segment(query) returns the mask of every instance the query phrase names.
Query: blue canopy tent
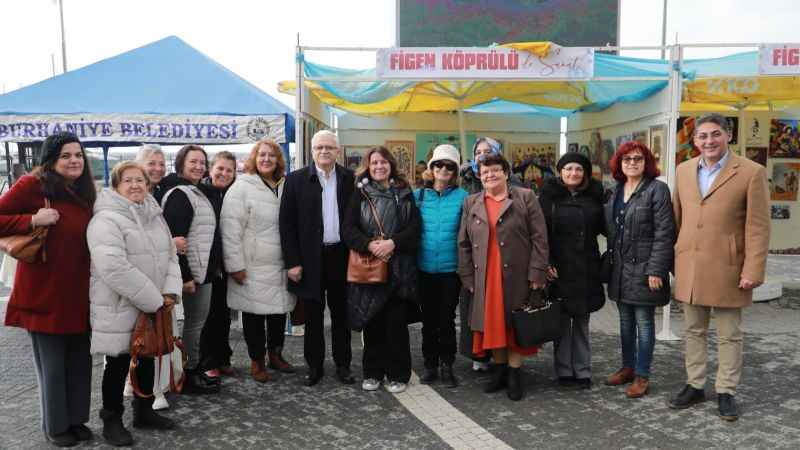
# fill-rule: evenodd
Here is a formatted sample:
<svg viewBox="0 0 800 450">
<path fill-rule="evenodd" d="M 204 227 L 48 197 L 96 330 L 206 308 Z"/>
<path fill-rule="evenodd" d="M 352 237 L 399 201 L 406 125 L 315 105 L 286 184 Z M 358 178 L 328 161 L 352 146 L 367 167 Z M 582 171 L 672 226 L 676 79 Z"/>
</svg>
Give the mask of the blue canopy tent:
<svg viewBox="0 0 800 450">
<path fill-rule="evenodd" d="M 106 175 L 108 148 L 114 146 L 136 146 L 142 143 L 155 143 L 168 145 L 197 144 L 239 144 L 253 142 L 262 138 L 270 138 L 282 145 L 288 162 L 288 143 L 294 141 L 294 111 L 174 35 L 144 46 L 0 96 L 0 142 L 34 143 L 43 141 L 50 134 L 64 130 L 75 132 L 87 147 L 103 147 Z"/>
</svg>

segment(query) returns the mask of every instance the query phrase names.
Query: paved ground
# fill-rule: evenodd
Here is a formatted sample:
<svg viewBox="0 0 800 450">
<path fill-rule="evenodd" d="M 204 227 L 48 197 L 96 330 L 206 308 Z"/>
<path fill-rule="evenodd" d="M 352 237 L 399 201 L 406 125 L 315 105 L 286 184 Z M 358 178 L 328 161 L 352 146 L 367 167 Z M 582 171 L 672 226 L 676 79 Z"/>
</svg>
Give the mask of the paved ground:
<svg viewBox="0 0 800 450">
<path fill-rule="evenodd" d="M 521 402 L 511 402 L 502 394 L 484 395 L 480 389 L 489 376 L 472 374 L 467 360 L 458 357 L 456 368 L 463 385 L 455 389 L 413 384 L 409 392 L 395 396 L 385 392 L 365 393 L 357 386 L 342 386 L 330 376 L 314 389 L 300 386 L 301 375 L 286 376 L 262 386 L 245 377 L 246 353 L 240 330 L 231 332 L 239 376 L 226 380 L 221 395 L 210 397 L 171 397 L 168 415 L 179 422 L 180 428 L 172 432 L 133 432 L 139 448 L 214 448 L 225 449 L 274 448 L 296 449 L 337 448 L 542 448 L 646 448 L 673 449 L 748 448 L 797 448 L 800 442 L 800 397 L 796 376 L 800 359 L 797 348 L 800 313 L 800 291 L 787 291 L 781 300 L 759 304 L 745 311 L 745 366 L 739 396 L 744 417 L 736 423 L 724 423 L 717 417 L 712 375 L 707 391 L 710 401 L 694 409 L 674 413 L 665 406 L 666 397 L 680 389 L 684 382 L 681 342 L 657 343 L 651 395 L 637 401 L 625 398 L 620 388 L 602 386 L 602 379 L 620 364 L 616 308 L 610 304 L 591 318 L 595 388 L 590 391 L 563 390 L 553 380 L 551 347 L 545 347 L 540 355 L 526 360 L 523 373 L 528 392 Z M 38 396 L 28 337 L 22 330 L 0 327 L 0 449 L 48 448 L 39 429 Z M 102 360 L 95 358 L 91 429 L 100 432 L 99 409 Z M 302 338 L 289 337 L 286 351 L 289 361 L 302 366 Z M 411 331 L 415 371 L 421 372 L 419 327 Z M 361 342 L 359 334 L 353 334 L 354 372 L 360 373 Z M 102 438 L 97 437 L 85 447 L 105 448 Z M 673 314 L 673 330 L 680 333 L 680 314 Z M 5 302 L 0 300 L 0 317 L 5 314 Z M 334 373 L 330 361 L 325 370 Z"/>
</svg>

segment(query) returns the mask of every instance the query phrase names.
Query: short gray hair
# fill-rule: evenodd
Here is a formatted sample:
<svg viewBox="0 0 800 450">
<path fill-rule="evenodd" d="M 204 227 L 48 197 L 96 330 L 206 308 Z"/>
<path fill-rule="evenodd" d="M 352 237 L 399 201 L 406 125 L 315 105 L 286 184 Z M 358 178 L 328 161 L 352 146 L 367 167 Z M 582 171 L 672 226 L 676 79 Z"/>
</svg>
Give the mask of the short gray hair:
<svg viewBox="0 0 800 450">
<path fill-rule="evenodd" d="M 338 137 L 336 134 L 329 130 L 318 130 L 313 136 L 311 142 L 312 148 L 313 146 L 315 141 L 319 138 L 323 136 L 328 136 L 333 138 L 335 142 L 337 147 L 339 147 L 339 142 Z"/>
<path fill-rule="evenodd" d="M 144 144 L 139 150 L 136 157 L 136 161 L 143 162 L 148 158 L 154 154 L 159 154 L 164 156 L 164 153 L 160 145 L 156 144 Z"/>
</svg>

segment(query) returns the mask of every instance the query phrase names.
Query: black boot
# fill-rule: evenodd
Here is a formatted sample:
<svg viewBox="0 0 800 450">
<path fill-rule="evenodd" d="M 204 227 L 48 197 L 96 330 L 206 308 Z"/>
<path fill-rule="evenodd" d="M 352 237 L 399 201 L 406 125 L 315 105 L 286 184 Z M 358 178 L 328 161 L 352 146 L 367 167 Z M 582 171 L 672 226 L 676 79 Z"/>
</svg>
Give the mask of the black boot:
<svg viewBox="0 0 800 450">
<path fill-rule="evenodd" d="M 193 370 L 185 370 L 186 377 L 182 392 L 189 395 L 201 395 L 218 393 L 220 389 L 220 385 L 207 381 L 200 370 L 197 369 Z"/>
<path fill-rule="evenodd" d="M 491 381 L 484 388 L 484 393 L 492 393 L 497 392 L 501 390 L 507 386 L 508 372 L 508 365 L 504 363 L 505 364 L 495 364 L 494 369 L 492 373 Z"/>
<path fill-rule="evenodd" d="M 426 363 L 423 376 L 419 378 L 421 384 L 430 384 L 438 379 L 438 372 L 436 363 L 430 364 Z"/>
<path fill-rule="evenodd" d="M 508 369 L 508 384 L 507 395 L 510 400 L 515 401 L 519 401 L 523 396 L 523 387 L 522 383 L 521 378 L 520 368 L 512 368 L 514 367 Z"/>
<path fill-rule="evenodd" d="M 133 410 L 133 428 L 141 428 L 163 430 L 169 430 L 175 427 L 174 421 L 159 414 L 152 409 L 152 405 L 154 401 L 154 397 L 146 398 L 135 397 L 132 402 Z"/>
<path fill-rule="evenodd" d="M 440 368 L 442 382 L 444 386 L 450 388 L 454 388 L 458 386 L 458 382 L 453 373 L 453 368 L 451 363 L 442 362 Z"/>
<path fill-rule="evenodd" d="M 134 442 L 131 434 L 124 426 L 122 420 L 122 412 L 114 411 L 106 409 L 101 409 L 99 415 L 103 422 L 103 430 L 102 434 L 106 442 L 114 446 L 131 446 Z"/>
</svg>

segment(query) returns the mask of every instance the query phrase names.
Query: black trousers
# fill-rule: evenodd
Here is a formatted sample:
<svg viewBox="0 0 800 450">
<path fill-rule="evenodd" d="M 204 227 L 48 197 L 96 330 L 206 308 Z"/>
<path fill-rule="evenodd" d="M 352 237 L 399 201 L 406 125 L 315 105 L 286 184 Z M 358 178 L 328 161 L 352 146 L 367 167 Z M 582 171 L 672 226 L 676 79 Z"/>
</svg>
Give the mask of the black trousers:
<svg viewBox="0 0 800 450">
<path fill-rule="evenodd" d="M 348 310 L 346 298 L 346 278 L 342 266 L 346 260 L 346 248 L 342 242 L 335 245 L 323 246 L 322 252 L 320 300 L 312 299 L 303 299 L 304 303 L 306 318 L 304 341 L 304 356 L 310 370 L 322 373 L 325 356 L 324 311 L 326 302 L 330 311 L 332 326 L 332 336 L 333 358 L 337 368 L 345 368 L 349 369 L 352 358 L 351 341 L 351 332 L 348 322 Z"/>
<path fill-rule="evenodd" d="M 383 380 L 384 376 L 390 381 L 396 381 L 404 383 L 409 382 L 411 371 L 411 357 L 408 327 L 406 319 L 406 306 L 404 301 L 396 298 L 390 298 L 384 307 L 376 316 L 372 318 L 363 331 L 364 342 L 363 361 L 363 377 Z"/>
<path fill-rule="evenodd" d="M 103 375 L 102 386 L 102 400 L 104 409 L 121 413 L 124 411 L 123 400 L 123 393 L 131 359 L 131 355 L 126 353 L 115 356 L 105 356 L 106 363 Z M 138 364 L 136 370 L 136 374 L 141 392 L 148 395 L 152 394 L 154 377 L 154 358 L 139 358 Z"/>
<path fill-rule="evenodd" d="M 455 324 L 455 315 L 459 300 L 461 285 L 460 279 L 456 273 L 444 273 L 434 274 L 419 272 L 419 296 L 422 315 L 422 350 L 426 368 L 436 368 L 440 362 L 453 364 L 457 347 Z"/>
<path fill-rule="evenodd" d="M 230 359 L 233 353 L 229 341 L 231 320 L 230 311 L 227 304 L 227 294 L 228 278 L 225 274 L 212 280 L 212 292 L 209 312 L 201 334 L 200 345 L 200 355 L 201 367 L 209 369 L 232 365 Z"/>
<path fill-rule="evenodd" d="M 247 347 L 248 354 L 251 360 L 260 360 L 265 357 L 267 350 L 271 353 L 283 347 L 285 338 L 286 314 L 276 314 L 262 315 L 243 312 L 242 315 L 244 337 Z"/>
</svg>

